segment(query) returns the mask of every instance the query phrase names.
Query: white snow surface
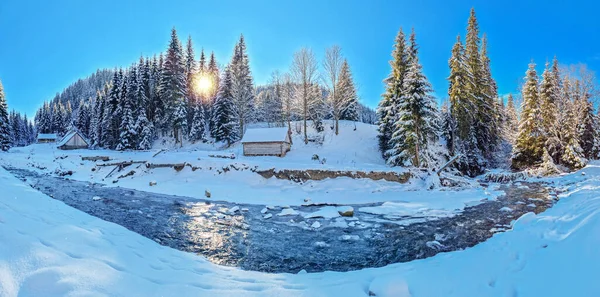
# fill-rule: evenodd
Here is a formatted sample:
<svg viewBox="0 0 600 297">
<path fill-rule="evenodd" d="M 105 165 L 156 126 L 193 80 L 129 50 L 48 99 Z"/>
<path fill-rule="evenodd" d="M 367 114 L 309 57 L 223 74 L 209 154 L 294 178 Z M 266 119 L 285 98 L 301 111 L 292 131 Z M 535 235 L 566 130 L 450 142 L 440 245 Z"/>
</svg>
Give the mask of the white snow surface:
<svg viewBox="0 0 600 297">
<path fill-rule="evenodd" d="M 300 184 L 292 181 L 273 178 L 267 180 L 250 169 L 314 169 L 406 172 L 405 168 L 387 166 L 381 157 L 377 145 L 377 126 L 345 121 L 340 121 L 340 134 L 336 136 L 326 120 L 324 133 L 316 134 L 309 130 L 311 139 L 321 137 L 322 144 L 312 143 L 304 144 L 303 137 L 292 125 L 294 143 L 290 152 L 284 157 L 244 157 L 240 143 L 228 149 L 221 149 L 211 144 L 188 144 L 182 148 L 171 148 L 154 156 L 159 150 L 143 151 L 77 150 L 61 151 L 52 144 L 36 144 L 22 148 L 12 148 L 9 154 L 0 154 L 0 165 L 4 165 L 53 174 L 57 171 L 72 171 L 71 179 L 99 183 L 112 187 L 120 187 L 159 193 L 205 199 L 205 190 L 211 193 L 211 200 L 264 205 L 295 206 L 306 204 L 305 200 L 315 204 L 334 204 L 341 205 L 386 202 L 416 203 L 414 207 L 398 208 L 399 215 L 405 215 L 409 209 L 419 213 L 425 209 L 431 214 L 438 213 L 444 216 L 461 210 L 467 205 L 477 204 L 482 199 L 495 199 L 502 192 L 489 190 L 477 185 L 459 191 L 441 188 L 429 191 L 423 189 L 428 187 L 428 182 L 420 178 L 414 178 L 405 184 L 381 180 L 341 178 L 310 181 Z M 178 172 L 170 168 L 147 169 L 143 164 L 135 164 L 107 177 L 115 166 L 95 166 L 104 162 L 81 161 L 83 156 L 107 156 L 111 158 L 110 163 L 125 161 L 145 161 L 151 163 L 185 163 L 191 165 Z M 120 179 L 116 178 L 132 170 L 136 171 L 134 175 Z M 220 158 L 211 156 L 229 156 L 233 154 L 237 159 Z M 270 130 L 279 128 L 258 128 L 247 129 Z M 314 154 L 319 155 L 319 160 L 312 160 Z"/>
<path fill-rule="evenodd" d="M 538 215 L 529 213 L 515 221 L 511 231 L 497 234 L 487 241 L 466 250 L 440 254 L 426 259 L 345 273 L 331 272 L 300 274 L 270 274 L 246 271 L 211 264 L 201 257 L 162 246 L 122 227 L 85 214 L 32 189 L 0 168 L 0 231 L 0 296 L 236 296 L 368 296 L 369 290 L 379 297 L 408 296 L 600 296 L 600 286 L 596 272 L 600 264 L 598 248 L 600 241 L 600 163 L 594 163 L 585 168 L 586 176 L 576 173 L 549 180 L 566 189 L 557 205 Z M 358 237 L 347 240 L 363 240 Z"/>
</svg>

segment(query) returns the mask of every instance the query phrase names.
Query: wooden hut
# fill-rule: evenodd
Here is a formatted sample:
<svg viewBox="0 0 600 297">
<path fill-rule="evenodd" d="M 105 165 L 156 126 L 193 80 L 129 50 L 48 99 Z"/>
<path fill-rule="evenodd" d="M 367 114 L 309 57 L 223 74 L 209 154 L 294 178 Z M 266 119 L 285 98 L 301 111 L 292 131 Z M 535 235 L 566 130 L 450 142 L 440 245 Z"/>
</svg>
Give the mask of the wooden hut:
<svg viewBox="0 0 600 297">
<path fill-rule="evenodd" d="M 49 134 L 39 133 L 37 136 L 37 143 L 52 143 L 56 142 L 58 138 L 57 134 Z"/>
<path fill-rule="evenodd" d="M 72 130 L 64 136 L 62 140 L 59 142 L 57 147 L 62 150 L 81 149 L 85 149 L 89 147 L 89 142 L 79 131 L 73 130 Z"/>
<path fill-rule="evenodd" d="M 277 156 L 281 157 L 285 156 L 288 151 L 290 151 L 292 143 L 291 138 L 291 131 L 286 127 L 284 128 L 265 128 L 247 129 L 241 142 L 243 146 L 243 154 L 246 156 Z"/>
</svg>

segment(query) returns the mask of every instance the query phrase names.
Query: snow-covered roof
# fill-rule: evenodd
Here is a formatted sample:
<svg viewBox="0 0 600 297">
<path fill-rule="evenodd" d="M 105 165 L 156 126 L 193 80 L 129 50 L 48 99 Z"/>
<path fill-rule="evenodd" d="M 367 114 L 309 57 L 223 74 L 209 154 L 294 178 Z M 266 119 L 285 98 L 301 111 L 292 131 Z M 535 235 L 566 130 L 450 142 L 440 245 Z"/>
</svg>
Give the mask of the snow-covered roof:
<svg viewBox="0 0 600 297">
<path fill-rule="evenodd" d="M 57 147 L 60 147 L 66 144 L 75 134 L 79 134 L 79 135 L 89 146 L 89 141 L 85 138 L 83 134 L 79 133 L 80 132 L 76 130 L 72 130 L 64 136 L 60 142 L 58 143 Z"/>
<path fill-rule="evenodd" d="M 47 134 L 40 133 L 37 137 L 38 140 L 56 140 L 58 138 L 57 134 Z"/>
<path fill-rule="evenodd" d="M 287 135 L 289 131 L 287 127 L 282 128 L 261 128 L 247 129 L 242 139 L 241 143 L 262 142 L 283 142 L 288 141 Z"/>
</svg>

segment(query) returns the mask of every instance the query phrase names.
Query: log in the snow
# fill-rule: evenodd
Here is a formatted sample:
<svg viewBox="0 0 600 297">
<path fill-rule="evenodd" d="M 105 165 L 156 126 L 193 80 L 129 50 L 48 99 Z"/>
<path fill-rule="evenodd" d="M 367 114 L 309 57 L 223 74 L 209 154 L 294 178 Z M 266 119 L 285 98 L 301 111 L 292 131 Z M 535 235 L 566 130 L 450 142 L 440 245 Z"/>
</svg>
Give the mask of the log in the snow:
<svg viewBox="0 0 600 297">
<path fill-rule="evenodd" d="M 121 167 L 122 166 L 117 165 L 117 166 L 114 167 L 116 168 L 112 168 L 114 169 L 110 171 L 105 177 L 106 178 L 110 177 L 117 169 Z"/>
<path fill-rule="evenodd" d="M 160 150 L 152 156 L 152 158 L 156 157 L 156 156 L 165 151 L 167 150 L 164 149 L 162 149 Z"/>
<path fill-rule="evenodd" d="M 111 159 L 107 156 L 88 156 L 86 157 L 82 157 L 82 160 L 85 161 L 103 161 L 105 162 L 110 160 Z"/>
<path fill-rule="evenodd" d="M 182 170 L 186 165 L 186 163 L 175 163 L 171 164 L 167 163 L 162 164 L 156 163 L 146 163 L 146 167 L 149 169 L 162 168 L 173 168 L 178 171 Z"/>
<path fill-rule="evenodd" d="M 96 164 L 96 166 L 128 166 L 133 164 L 146 163 L 146 161 L 124 161 L 122 162 L 104 163 L 100 164 Z"/>
<path fill-rule="evenodd" d="M 134 175 L 136 173 L 135 170 L 132 170 L 126 174 L 121 175 L 118 177 L 119 179 L 122 178 Z"/>
<path fill-rule="evenodd" d="M 233 154 L 229 155 L 209 155 L 209 157 L 214 158 L 218 158 L 231 159 L 235 159 L 235 155 Z"/>
<path fill-rule="evenodd" d="M 457 159 L 462 155 L 458 154 L 452 158 L 437 171 L 437 174 L 440 175 L 442 171 L 457 160 Z"/>
</svg>

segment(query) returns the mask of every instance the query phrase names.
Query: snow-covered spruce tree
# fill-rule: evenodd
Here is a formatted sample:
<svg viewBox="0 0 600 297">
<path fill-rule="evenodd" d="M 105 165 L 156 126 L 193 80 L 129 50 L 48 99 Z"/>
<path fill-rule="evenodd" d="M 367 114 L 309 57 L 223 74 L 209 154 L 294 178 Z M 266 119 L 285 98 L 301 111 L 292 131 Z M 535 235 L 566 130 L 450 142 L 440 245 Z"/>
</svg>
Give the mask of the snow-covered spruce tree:
<svg viewBox="0 0 600 297">
<path fill-rule="evenodd" d="M 115 148 L 118 140 L 118 124 L 120 124 L 120 116 L 118 108 L 121 100 L 120 98 L 121 94 L 121 87 L 123 83 L 123 72 L 121 70 L 115 72 L 108 94 L 105 100 L 101 131 L 102 131 L 101 139 L 100 143 L 105 147 L 110 148 Z"/>
<path fill-rule="evenodd" d="M 506 124 L 505 122 L 506 135 L 508 139 L 513 144 L 515 140 L 515 136 L 518 131 L 518 115 L 516 107 L 514 98 L 512 94 L 509 94 L 507 98 L 506 113 Z"/>
<path fill-rule="evenodd" d="M 121 123 L 119 126 L 119 139 L 116 148 L 118 150 L 128 150 L 136 148 L 136 136 L 135 121 L 133 115 L 133 106 L 136 99 L 137 86 L 137 74 L 134 66 L 129 71 L 126 82 L 123 83 L 123 98 L 121 102 Z"/>
<path fill-rule="evenodd" d="M 309 91 L 309 105 L 308 110 L 309 118 L 312 122 L 313 128 L 318 132 L 324 131 L 323 120 L 325 117 L 326 104 L 322 89 L 316 82 L 310 86 Z"/>
<path fill-rule="evenodd" d="M 559 99 L 560 101 L 560 90 L 559 81 L 557 81 L 557 77 L 552 72 L 549 63 L 546 63 L 544 71 L 542 75 L 542 80 L 540 86 L 540 110 L 542 122 L 542 131 L 543 135 L 546 140 L 552 137 L 557 137 L 556 124 L 556 116 L 558 112 L 556 104 Z"/>
<path fill-rule="evenodd" d="M 153 124 L 147 118 L 144 110 L 143 109 L 139 112 L 136 123 L 136 126 L 139 130 L 138 134 L 138 138 L 137 149 L 142 150 L 147 150 L 151 148 L 152 144 L 154 130 Z"/>
<path fill-rule="evenodd" d="M 474 121 L 474 116 L 476 109 L 471 97 L 467 96 L 468 75 L 465 63 L 464 48 L 458 35 L 457 40 L 453 47 L 451 57 L 449 61 L 450 75 L 448 79 L 450 84 L 449 89 L 450 112 L 452 116 L 453 120 L 456 124 L 456 141 L 464 141 L 468 139 L 471 132 L 471 127 Z"/>
<path fill-rule="evenodd" d="M 246 123 L 253 122 L 254 114 L 254 109 L 255 99 L 253 81 L 252 75 L 250 69 L 246 46 L 243 35 L 241 35 L 238 43 L 235 48 L 230 67 L 232 82 L 232 95 L 236 106 L 240 130 L 240 135 L 243 135 L 245 129 Z"/>
<path fill-rule="evenodd" d="M 401 27 L 395 39 L 394 49 L 392 53 L 392 60 L 389 62 L 391 67 L 391 73 L 384 81 L 386 89 L 378 106 L 377 111 L 379 122 L 379 132 L 378 137 L 380 150 L 383 156 L 387 159 L 386 153 L 392 146 L 391 141 L 394 128 L 393 126 L 396 121 L 397 108 L 399 99 L 402 94 L 402 85 L 407 67 L 408 59 L 408 55 L 406 47 L 406 38 Z"/>
<path fill-rule="evenodd" d="M 195 54 L 192 42 L 191 36 L 189 36 L 186 45 L 186 52 L 184 58 L 185 69 L 186 91 L 186 106 L 187 122 L 192 123 L 195 115 L 194 110 L 197 104 L 199 97 L 194 86 L 194 83 L 199 72 L 197 64 L 195 58 Z M 188 128 L 192 128 L 190 124 Z M 185 131 L 188 133 L 191 131 Z"/>
<path fill-rule="evenodd" d="M 561 172 L 556 165 L 547 150 L 544 148 L 542 156 L 542 163 L 539 168 L 541 175 L 546 176 L 560 174 Z"/>
<path fill-rule="evenodd" d="M 478 101 L 478 117 L 475 123 L 478 131 L 478 140 L 479 146 L 485 156 L 489 159 L 493 156 L 500 141 L 500 130 L 498 121 L 499 117 L 498 113 L 497 96 L 497 85 L 491 74 L 490 61 L 487 51 L 487 38 L 485 34 L 481 40 L 480 61 L 481 59 L 481 75 L 478 79 L 480 97 Z"/>
<path fill-rule="evenodd" d="M 585 96 L 580 102 L 580 107 L 582 110 L 581 114 L 582 118 L 578 120 L 578 125 L 577 129 L 579 144 L 582 150 L 584 157 L 588 159 L 596 159 L 597 157 L 595 153 L 597 142 L 597 132 L 595 128 L 597 127 L 597 118 L 594 112 L 594 107 L 592 102 Z"/>
<path fill-rule="evenodd" d="M 205 106 L 206 107 L 205 111 L 208 118 L 208 129 L 211 137 L 215 137 L 213 134 L 214 129 L 213 117 L 214 105 L 216 101 L 216 97 L 218 90 L 220 86 L 220 78 L 218 66 L 213 52 L 212 51 L 209 60 L 207 74 L 211 82 L 212 87 L 207 97 L 207 102 Z"/>
<path fill-rule="evenodd" d="M 193 111 L 193 118 L 189 138 L 192 141 L 199 141 L 206 142 L 205 127 L 206 122 L 205 119 L 205 114 L 202 103 L 197 103 Z"/>
<path fill-rule="evenodd" d="M 354 83 L 351 71 L 348 63 L 346 59 L 344 59 L 340 72 L 338 84 L 338 89 L 340 96 L 339 109 L 341 112 L 340 119 L 344 120 L 357 121 L 359 120 L 359 114 L 358 97 L 356 92 L 356 88 Z"/>
<path fill-rule="evenodd" d="M 442 105 L 440 109 L 440 114 L 439 118 L 440 122 L 439 126 L 440 128 L 440 134 L 446 142 L 446 149 L 450 155 L 454 155 L 455 153 L 457 137 L 456 133 L 457 129 L 457 125 L 455 120 L 451 113 L 449 101 L 445 100 Z"/>
<path fill-rule="evenodd" d="M 186 130 L 187 124 L 186 89 L 185 66 L 182 46 L 177 36 L 175 28 L 173 28 L 171 34 L 171 38 L 164 63 L 161 80 L 161 92 L 160 96 L 165 106 L 167 126 L 171 128 L 172 134 L 178 144 L 182 141 L 182 132 Z"/>
<path fill-rule="evenodd" d="M 389 165 L 398 166 L 406 166 L 427 167 L 431 165 L 427 163 L 429 153 L 430 145 L 437 140 L 439 128 L 437 125 L 438 121 L 436 104 L 431 94 L 431 86 L 424 74 L 416 53 L 416 45 L 414 41 L 414 37 L 411 37 L 411 48 L 414 48 L 413 52 L 409 58 L 409 66 L 404 77 L 402 89 L 403 93 L 398 103 L 398 116 L 394 126 L 394 132 L 392 136 L 392 143 L 395 145 L 386 153 L 389 157 L 387 161 Z"/>
<path fill-rule="evenodd" d="M 91 138 L 91 146 L 94 147 L 102 146 L 101 140 L 102 130 L 102 121 L 104 109 L 104 102 L 105 98 L 101 91 L 97 91 L 96 99 L 93 104 L 90 127 Z"/>
<path fill-rule="evenodd" d="M 535 68 L 535 63 L 529 63 L 529 68 L 526 73 L 525 83 L 522 89 L 522 94 L 523 102 L 518 134 L 513 150 L 512 163 L 512 167 L 516 169 L 522 169 L 537 164 L 541 161 L 544 145 L 542 121 L 540 111 L 540 100 L 538 84 L 538 77 Z"/>
<path fill-rule="evenodd" d="M 584 156 L 584 152 L 579 144 L 577 129 L 577 124 L 576 111 L 577 107 L 572 103 L 571 108 L 566 109 L 566 122 L 564 123 L 565 127 L 563 138 L 564 144 L 565 144 L 564 151 L 561 158 L 562 164 L 573 170 L 583 168 L 587 162 Z"/>
<path fill-rule="evenodd" d="M 0 80 L 0 151 L 8 151 L 10 147 L 10 129 L 9 124 L 8 109 L 4 91 L 2 84 Z"/>
<path fill-rule="evenodd" d="M 237 114 L 236 105 L 233 98 L 232 91 L 232 76 L 230 66 L 229 64 L 225 70 L 219 86 L 219 90 L 217 94 L 217 98 L 214 105 L 213 118 L 213 134 L 216 141 L 219 142 L 224 141 L 229 146 L 240 139 L 240 135 L 239 118 Z"/>
</svg>

